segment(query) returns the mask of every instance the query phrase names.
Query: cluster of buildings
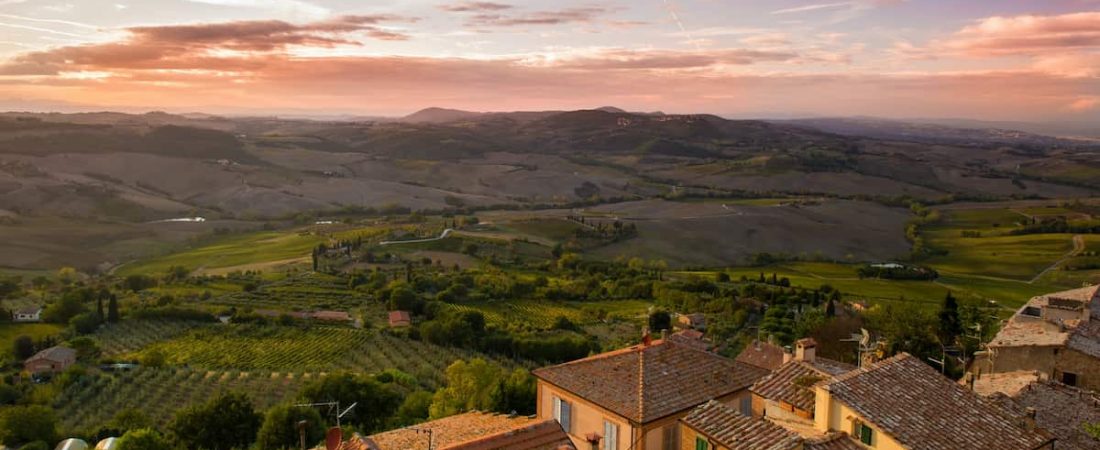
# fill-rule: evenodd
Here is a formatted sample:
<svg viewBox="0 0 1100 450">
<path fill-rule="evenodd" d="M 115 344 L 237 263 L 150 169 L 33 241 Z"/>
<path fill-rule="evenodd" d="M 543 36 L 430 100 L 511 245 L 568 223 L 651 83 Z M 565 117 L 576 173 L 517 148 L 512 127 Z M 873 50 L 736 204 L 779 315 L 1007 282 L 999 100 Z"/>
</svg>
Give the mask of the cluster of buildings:
<svg viewBox="0 0 1100 450">
<path fill-rule="evenodd" d="M 1085 425 L 1100 423 L 1100 350 L 1100 293 L 1097 286 L 1036 297 L 1018 311 L 974 362 L 963 381 L 949 379 L 918 358 L 904 353 L 859 367 L 817 356 L 813 339 L 801 339 L 789 350 L 762 341 L 751 344 L 734 360 L 712 353 L 697 330 L 689 330 L 657 340 L 534 371 L 537 382 L 537 414 L 531 417 L 468 413 L 372 436 L 356 436 L 342 445 L 341 450 L 447 449 L 584 450 L 819 450 L 908 449 L 948 450 L 971 449 L 1027 450 L 1098 449 L 1100 441 L 1085 431 Z"/>
</svg>

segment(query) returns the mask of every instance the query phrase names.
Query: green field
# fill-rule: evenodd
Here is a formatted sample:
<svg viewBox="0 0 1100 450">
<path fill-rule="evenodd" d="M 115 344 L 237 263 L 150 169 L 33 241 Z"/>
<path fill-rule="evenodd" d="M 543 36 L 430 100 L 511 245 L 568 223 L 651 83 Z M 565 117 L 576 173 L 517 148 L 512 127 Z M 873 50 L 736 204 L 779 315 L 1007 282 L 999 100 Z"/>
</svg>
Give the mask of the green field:
<svg viewBox="0 0 1100 450">
<path fill-rule="evenodd" d="M 14 344 L 15 339 L 24 335 L 29 336 L 36 341 L 48 336 L 56 336 L 65 328 L 57 324 L 34 323 L 23 323 L 15 324 L 10 323 L 0 325 L 0 345 L 4 346 L 1 354 L 8 357 L 13 356 Z"/>
<path fill-rule="evenodd" d="M 141 368 L 117 374 L 102 373 L 87 381 L 71 385 L 54 401 L 53 406 L 59 413 L 62 427 L 67 430 L 91 430 L 106 425 L 116 413 L 128 409 L 139 409 L 159 426 L 165 426 L 177 411 L 189 405 L 203 402 L 224 391 L 246 392 L 258 408 L 266 408 L 295 396 L 304 380 L 318 376 L 319 374 L 224 371 L 212 371 L 188 368 L 174 368 L 162 369 Z"/>
<path fill-rule="evenodd" d="M 177 266 L 192 270 L 226 268 L 308 257 L 312 248 L 321 243 L 326 242 L 326 238 L 312 234 L 289 232 L 270 231 L 253 233 L 220 239 L 216 242 L 180 252 L 122 266 L 116 271 L 122 276 L 136 273 L 151 274 L 162 274 L 167 272 L 169 268 Z"/>
<path fill-rule="evenodd" d="M 939 305 L 949 289 L 959 298 L 985 302 L 994 301 L 1003 306 L 1014 308 L 1022 304 L 1035 295 L 1060 289 L 1054 286 L 1007 280 L 999 280 L 970 276 L 942 276 L 934 281 L 859 279 L 856 273 L 857 266 L 831 263 L 799 262 L 759 268 L 737 268 L 725 270 L 735 282 L 743 276 L 750 280 L 756 280 L 762 272 L 769 280 L 773 272 L 780 278 L 788 277 L 792 286 L 813 289 L 827 284 L 841 291 L 846 300 L 866 300 L 872 303 L 903 301 Z M 677 272 L 677 274 L 715 276 L 713 272 Z"/>
<path fill-rule="evenodd" d="M 448 304 L 449 308 L 461 311 L 477 311 L 482 313 L 490 325 L 505 327 L 511 324 L 524 323 L 539 329 L 549 329 L 558 317 L 564 317 L 579 325 L 591 324 L 597 322 L 597 317 L 592 312 L 598 309 L 605 311 L 609 317 L 624 319 L 642 319 L 653 304 L 644 301 L 628 300 L 589 302 L 559 302 L 524 300 L 515 300 L 504 302 L 489 302 L 474 304 Z"/>
<path fill-rule="evenodd" d="M 476 353 L 397 337 L 374 331 L 320 326 L 310 328 L 240 325 L 211 325 L 190 330 L 174 338 L 147 346 L 132 356 L 148 355 L 152 352 L 163 352 L 168 365 L 184 366 L 215 370 L 326 372 L 342 370 L 375 373 L 394 368 L 413 375 L 426 387 L 434 389 L 442 383 L 444 369 L 456 360 L 477 357 L 493 359 Z M 503 364 L 512 366 L 516 363 L 498 359 Z"/>
</svg>

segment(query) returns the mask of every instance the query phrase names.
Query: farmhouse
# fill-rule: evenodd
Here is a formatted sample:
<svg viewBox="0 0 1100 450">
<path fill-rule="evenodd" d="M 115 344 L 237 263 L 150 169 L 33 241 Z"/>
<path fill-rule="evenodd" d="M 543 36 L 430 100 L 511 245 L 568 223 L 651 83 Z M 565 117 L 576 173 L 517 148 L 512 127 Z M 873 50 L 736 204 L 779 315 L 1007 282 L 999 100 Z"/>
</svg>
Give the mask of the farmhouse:
<svg viewBox="0 0 1100 450">
<path fill-rule="evenodd" d="M 751 414 L 751 399 L 747 388 L 766 374 L 765 370 L 670 340 L 659 340 L 639 345 L 533 371 L 537 381 L 537 417 L 541 419 L 555 418 L 578 448 L 589 448 L 596 442 L 605 450 L 634 449 L 640 450 L 674 449 L 680 447 L 679 420 L 697 406 L 712 400 L 737 406 L 744 415 Z"/>
<path fill-rule="evenodd" d="M 356 435 L 342 444 L 339 450 L 404 450 L 429 449 L 429 439 L 433 450 L 576 450 L 558 423 L 552 420 L 534 420 L 529 418 L 477 412 L 469 412 L 408 427 L 364 437 Z"/>
<path fill-rule="evenodd" d="M 41 351 L 29 358 L 24 363 L 24 367 L 25 371 L 32 374 L 49 373 L 60 373 L 76 362 L 76 350 L 65 347 L 56 346 Z"/>
<path fill-rule="evenodd" d="M 986 351 L 980 352 L 969 369 L 970 376 L 977 380 L 989 374 L 1001 374 L 1017 372 L 1035 372 L 1068 385 L 1093 390 L 1100 390 L 1100 287 L 1094 286 L 1034 297 L 1014 314 L 987 347 Z"/>
<path fill-rule="evenodd" d="M 409 311 L 390 311 L 388 317 L 389 327 L 394 328 L 408 327 L 411 326 L 411 319 Z"/>
<path fill-rule="evenodd" d="M 25 308 L 17 310 L 12 313 L 12 320 L 15 322 L 37 322 L 41 321 L 42 308 L 38 307 L 31 308 Z"/>
</svg>

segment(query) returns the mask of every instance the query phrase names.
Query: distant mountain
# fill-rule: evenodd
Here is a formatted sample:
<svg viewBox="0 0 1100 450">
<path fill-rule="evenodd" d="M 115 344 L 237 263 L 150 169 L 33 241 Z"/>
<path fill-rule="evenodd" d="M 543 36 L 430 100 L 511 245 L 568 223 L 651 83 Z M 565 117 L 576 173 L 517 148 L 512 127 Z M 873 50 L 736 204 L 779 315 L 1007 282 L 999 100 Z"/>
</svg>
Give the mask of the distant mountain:
<svg viewBox="0 0 1100 450">
<path fill-rule="evenodd" d="M 1096 149 L 1097 143 L 1049 136 L 1013 129 L 1000 128 L 991 126 L 979 128 L 964 126 L 960 124 L 917 122 L 861 117 L 850 118 L 819 118 L 773 121 L 775 123 L 801 126 L 812 129 L 842 135 L 911 142 L 972 146 L 1004 145 L 1045 151 L 1055 149 Z M 969 125 L 982 124 L 969 121 Z"/>
<path fill-rule="evenodd" d="M 410 123 L 444 123 L 473 118 L 483 115 L 483 113 L 452 109 L 433 107 L 429 107 L 416 112 L 400 119 L 401 122 Z"/>
</svg>

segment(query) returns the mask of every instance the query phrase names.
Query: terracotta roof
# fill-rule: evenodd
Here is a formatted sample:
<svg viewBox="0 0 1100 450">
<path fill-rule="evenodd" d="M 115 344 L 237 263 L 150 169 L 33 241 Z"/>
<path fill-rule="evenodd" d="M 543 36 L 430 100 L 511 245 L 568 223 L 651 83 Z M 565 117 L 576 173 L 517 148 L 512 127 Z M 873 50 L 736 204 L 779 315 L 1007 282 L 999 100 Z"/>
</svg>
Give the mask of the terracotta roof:
<svg viewBox="0 0 1100 450">
<path fill-rule="evenodd" d="M 778 369 L 783 363 L 784 348 L 767 342 L 754 340 L 736 357 L 736 361 L 748 364 L 771 371 Z"/>
<path fill-rule="evenodd" d="M 388 322 L 391 327 L 398 324 L 406 324 L 411 323 L 410 313 L 406 311 L 390 311 L 388 314 Z"/>
<path fill-rule="evenodd" d="M 523 416 L 515 417 L 506 415 L 477 412 L 469 412 L 419 424 L 412 427 L 408 427 L 359 438 L 359 443 L 349 441 L 342 450 L 414 450 L 427 449 L 428 435 L 415 430 L 432 430 L 433 449 L 444 449 L 490 436 L 522 429 L 538 424 L 533 420 Z M 531 436 L 536 439 L 548 431 L 544 428 L 537 428 Z M 496 447 L 470 447 L 468 448 L 487 449 Z M 468 447 L 453 447 L 464 449 Z M 540 449 L 545 447 L 530 447 Z"/>
<path fill-rule="evenodd" d="M 865 450 L 865 447 L 857 443 L 844 432 L 833 432 L 821 437 L 811 438 L 805 438 L 803 450 Z"/>
<path fill-rule="evenodd" d="M 1100 394 L 1086 391 L 1050 380 L 1031 383 L 1011 397 L 997 393 L 993 398 L 1022 415 L 1027 414 L 1027 408 L 1034 408 L 1036 424 L 1058 436 L 1056 449 L 1079 450 L 1100 448 L 1100 439 L 1096 439 L 1084 432 L 1083 423 L 1100 423 Z"/>
<path fill-rule="evenodd" d="M 54 346 L 43 350 L 37 353 L 28 359 L 27 362 L 38 360 L 45 360 L 57 362 L 62 362 L 69 359 L 75 359 L 77 354 L 75 350 L 70 348 L 58 346 Z"/>
<path fill-rule="evenodd" d="M 41 313 L 43 309 L 40 307 L 28 307 L 22 308 L 14 312 L 20 315 L 33 315 Z"/>
<path fill-rule="evenodd" d="M 836 401 L 846 404 L 866 421 L 908 448 L 934 450 L 953 450 L 967 448 L 995 448 L 1005 450 L 1031 450 L 1051 440 L 1051 436 L 1041 430 L 1029 429 L 1019 415 L 952 382 L 918 359 L 905 352 L 872 365 L 838 376 L 834 380 L 823 385 Z"/>
<path fill-rule="evenodd" d="M 815 405 L 815 393 L 813 386 L 819 382 L 830 380 L 835 376 L 857 369 L 854 366 L 822 358 L 815 358 L 814 362 L 798 361 L 790 361 L 771 374 L 759 381 L 751 387 L 750 391 L 759 396 L 766 399 L 785 402 L 805 411 L 814 411 Z"/>
<path fill-rule="evenodd" d="M 514 429 L 449 446 L 441 447 L 440 450 L 576 450 L 568 436 L 557 421 L 550 419 Z"/>
<path fill-rule="evenodd" d="M 708 437 L 721 446 L 734 450 L 796 450 L 801 448 L 802 439 L 796 434 L 763 419 L 748 417 L 731 407 L 716 401 L 711 401 L 697 407 L 680 420 L 686 425 Z"/>
<path fill-rule="evenodd" d="M 1042 376 L 1038 371 L 1014 371 L 1013 372 L 991 373 L 982 374 L 981 376 L 974 380 L 972 388 L 974 392 L 980 395 L 989 396 L 997 393 L 1001 393 L 1010 396 L 1014 396 L 1032 383 L 1040 380 Z M 959 381 L 965 386 L 966 379 Z"/>
<path fill-rule="evenodd" d="M 693 346 L 698 349 L 705 350 L 710 350 L 710 342 L 704 338 L 704 336 L 702 332 L 692 329 L 687 329 L 669 335 L 667 339 L 683 345 Z"/>
<path fill-rule="evenodd" d="M 690 346 L 659 340 L 649 345 L 638 345 L 563 364 L 538 369 L 532 372 L 537 377 L 637 423 L 644 423 L 692 408 L 707 401 L 734 393 L 747 387 L 768 373 L 763 369 L 728 359 Z"/>
</svg>

